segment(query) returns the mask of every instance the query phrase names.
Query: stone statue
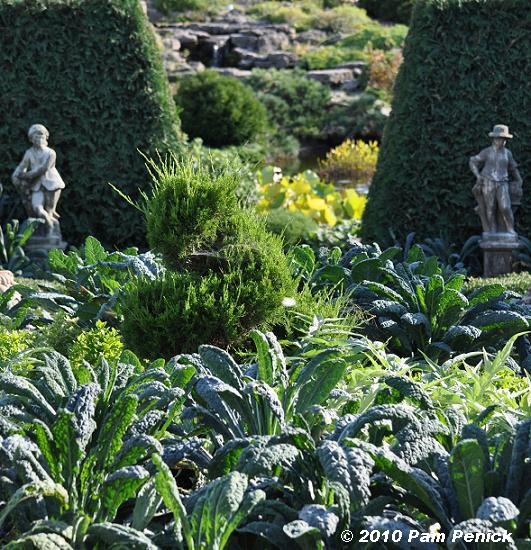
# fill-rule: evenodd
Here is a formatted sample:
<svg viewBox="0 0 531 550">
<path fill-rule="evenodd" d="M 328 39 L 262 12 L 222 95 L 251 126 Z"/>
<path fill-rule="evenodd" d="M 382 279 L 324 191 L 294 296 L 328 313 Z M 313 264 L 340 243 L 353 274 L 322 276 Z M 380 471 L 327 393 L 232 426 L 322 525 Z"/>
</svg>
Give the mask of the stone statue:
<svg viewBox="0 0 531 550">
<path fill-rule="evenodd" d="M 59 232 L 58 215 L 56 211 L 58 201 L 65 184 L 55 166 L 56 154 L 54 150 L 48 147 L 49 132 L 42 124 L 33 124 L 28 131 L 29 141 L 34 145 L 25 151 L 23 159 L 12 174 L 12 182 L 21 194 L 28 217 L 44 219 L 49 235 Z"/>
<path fill-rule="evenodd" d="M 484 233 L 509 233 L 515 235 L 513 208 L 519 205 L 522 194 L 522 179 L 518 170 L 517 165 L 510 150 L 505 147 L 506 140 L 513 137 L 509 132 L 509 128 L 504 125 L 496 125 L 489 134 L 493 141 L 493 145 L 484 149 L 478 154 L 470 158 L 469 165 L 477 180 L 473 188 L 473 193 L 478 204 L 476 210 L 480 217 Z M 509 173 L 512 173 L 514 180 L 509 183 Z"/>
<path fill-rule="evenodd" d="M 470 168 L 476 177 L 476 183 L 472 190 L 477 202 L 476 210 L 481 220 L 483 231 L 480 246 L 483 250 L 484 262 L 484 275 L 490 277 L 510 273 L 512 267 L 513 253 L 520 246 L 517 234 L 514 229 L 514 213 L 519 205 L 522 197 L 522 179 L 511 151 L 505 148 L 506 140 L 513 138 L 507 126 L 499 124 L 494 126 L 493 130 L 488 135 L 492 138 L 492 146 L 485 148 L 478 154 L 470 158 L 469 163 Z M 513 179 L 509 180 L 509 173 Z"/>
</svg>

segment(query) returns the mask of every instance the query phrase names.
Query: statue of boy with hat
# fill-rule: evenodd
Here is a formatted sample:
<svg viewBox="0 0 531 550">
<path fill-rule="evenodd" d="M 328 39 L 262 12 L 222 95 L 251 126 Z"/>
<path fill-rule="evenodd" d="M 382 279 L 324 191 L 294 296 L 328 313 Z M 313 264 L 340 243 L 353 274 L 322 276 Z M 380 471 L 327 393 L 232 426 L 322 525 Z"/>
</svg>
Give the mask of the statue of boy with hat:
<svg viewBox="0 0 531 550">
<path fill-rule="evenodd" d="M 492 139 L 492 146 L 485 148 L 478 154 L 470 158 L 469 165 L 477 180 L 473 188 L 473 192 L 478 204 L 476 210 L 480 216 L 484 232 L 489 234 L 504 233 L 516 236 L 514 229 L 514 218 L 512 206 L 519 206 L 522 194 L 522 179 L 512 154 L 505 146 L 507 140 L 513 137 L 509 132 L 508 126 L 499 124 L 494 126 L 493 130 L 488 134 Z M 509 182 L 509 172 L 513 174 L 514 180 Z"/>
</svg>

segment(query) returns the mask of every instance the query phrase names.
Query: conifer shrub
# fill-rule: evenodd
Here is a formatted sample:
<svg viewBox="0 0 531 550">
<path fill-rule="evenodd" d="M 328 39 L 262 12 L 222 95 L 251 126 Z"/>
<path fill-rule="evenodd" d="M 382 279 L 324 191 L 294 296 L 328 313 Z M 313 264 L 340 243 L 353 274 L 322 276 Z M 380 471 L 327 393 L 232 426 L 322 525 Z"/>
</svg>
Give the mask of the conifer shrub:
<svg viewBox="0 0 531 550">
<path fill-rule="evenodd" d="M 189 136 L 202 138 L 206 145 L 214 147 L 221 147 L 231 145 L 240 145 L 256 138 L 265 131 L 267 116 L 265 108 L 255 96 L 251 88 L 234 78 L 223 76 L 213 71 L 207 70 L 195 75 L 187 76 L 180 81 L 178 91 L 175 99 L 181 110 L 181 118 L 183 129 Z"/>
<path fill-rule="evenodd" d="M 148 229 L 148 240 L 151 247 L 162 255 L 168 270 L 163 278 L 153 280 L 141 279 L 132 280 L 122 298 L 124 321 L 121 328 L 127 348 L 145 357 L 170 357 L 178 353 L 195 352 L 199 344 L 208 343 L 226 347 L 244 338 L 250 329 L 275 319 L 281 309 L 283 298 L 294 293 L 294 286 L 287 260 L 282 249 L 282 239 L 266 230 L 265 221 L 254 212 L 241 208 L 233 197 L 237 179 L 229 168 L 215 169 L 191 159 L 178 161 L 174 157 L 161 168 L 153 170 L 154 182 L 151 195 L 144 195 L 143 209 Z"/>
<path fill-rule="evenodd" d="M 368 15 L 374 18 L 392 22 L 407 24 L 409 23 L 411 16 L 412 10 L 416 0 L 358 0 L 358 6 L 365 9 Z"/>
<path fill-rule="evenodd" d="M 472 191 L 475 180 L 468 166 L 469 157 L 490 144 L 489 132 L 494 124 L 507 124 L 515 138 L 508 143 L 519 165 L 524 181 L 524 194 L 522 205 L 516 214 L 517 228 L 521 234 L 529 234 L 531 227 L 531 155 L 531 107 L 527 72 L 523 68 L 529 58 L 531 40 L 528 25 L 529 4 L 527 0 L 509 0 L 502 2 L 482 0 L 418 0 L 413 12 L 410 29 L 404 49 L 404 60 L 395 83 L 393 105 L 381 148 L 377 170 L 370 189 L 361 232 L 363 239 L 387 244 L 391 242 L 390 228 L 401 243 L 412 230 L 418 239 L 443 235 L 460 246 L 471 236 L 481 231 L 480 219 L 474 212 L 475 202 Z"/>
<path fill-rule="evenodd" d="M 26 134 L 31 124 L 42 123 L 50 130 L 50 146 L 57 151 L 57 166 L 66 184 L 59 205 L 63 235 L 71 243 L 79 242 L 89 233 L 108 245 L 141 244 L 144 235 L 141 216 L 124 210 L 121 199 L 107 183 L 112 182 L 134 197 L 149 181 L 139 150 L 149 155 L 177 148 L 182 141 L 176 112 L 153 33 L 137 0 L 32 0 L 20 1 L 0 0 L 0 151 L 0 180 L 4 185 L 5 194 L 18 201 L 18 196 L 9 182 L 11 174 L 29 145 Z"/>
</svg>

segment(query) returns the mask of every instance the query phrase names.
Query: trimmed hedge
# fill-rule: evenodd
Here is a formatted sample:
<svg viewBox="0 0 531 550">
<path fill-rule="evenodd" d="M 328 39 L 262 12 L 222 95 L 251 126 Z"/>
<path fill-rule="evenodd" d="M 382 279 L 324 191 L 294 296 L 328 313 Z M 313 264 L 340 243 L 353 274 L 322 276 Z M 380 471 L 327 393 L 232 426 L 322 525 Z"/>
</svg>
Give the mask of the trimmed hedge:
<svg viewBox="0 0 531 550">
<path fill-rule="evenodd" d="M 408 24 L 411 17 L 412 10 L 416 0 L 359 0 L 358 3 L 359 7 L 366 9 L 368 15 L 374 18 L 392 22 Z"/>
<path fill-rule="evenodd" d="M 531 219 L 531 155 L 531 104 L 529 97 L 527 66 L 531 49 L 529 0 L 419 0 L 413 12 L 410 31 L 405 43 L 404 60 L 395 85 L 393 108 L 384 136 L 377 171 L 371 187 L 362 227 L 362 238 L 386 244 L 392 242 L 388 230 L 393 229 L 399 239 L 404 240 L 408 233 L 415 231 L 419 239 L 431 236 L 446 235 L 451 242 L 462 243 L 470 236 L 481 232 L 480 219 L 474 212 L 475 202 L 472 191 L 475 180 L 468 166 L 469 157 L 490 144 L 488 133 L 496 123 L 508 124 L 515 137 L 508 145 L 519 163 L 524 182 L 523 205 L 517 213 L 518 231 L 529 235 Z"/>
<path fill-rule="evenodd" d="M 58 152 L 57 166 L 67 185 L 59 204 L 63 236 L 71 243 L 79 242 L 87 234 L 93 234 L 107 246 L 120 246 L 133 242 L 137 245 L 145 240 L 141 215 L 124 207 L 123 201 L 107 183 L 113 183 L 134 197 L 138 196 L 136 189 L 148 186 L 149 180 L 140 151 L 148 154 L 177 148 L 181 139 L 176 111 L 153 34 L 137 0 L 32 0 L 18 1 L 0 0 L 0 114 L 0 178 L 9 194 L 18 198 L 10 182 L 10 175 L 29 145 L 26 134 L 30 125 L 37 122 L 45 125 L 50 131 L 50 146 Z"/>
</svg>

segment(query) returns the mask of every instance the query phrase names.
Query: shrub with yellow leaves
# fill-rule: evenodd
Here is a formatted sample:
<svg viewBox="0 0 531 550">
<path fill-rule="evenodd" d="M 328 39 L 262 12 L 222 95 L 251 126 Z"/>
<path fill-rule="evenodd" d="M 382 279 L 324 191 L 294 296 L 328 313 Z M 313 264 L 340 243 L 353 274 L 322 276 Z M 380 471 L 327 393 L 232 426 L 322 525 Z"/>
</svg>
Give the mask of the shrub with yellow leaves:
<svg viewBox="0 0 531 550">
<path fill-rule="evenodd" d="M 319 173 L 321 177 L 337 182 L 348 180 L 349 185 L 353 186 L 370 183 L 375 171 L 379 149 L 378 143 L 375 141 L 365 142 L 361 140 L 352 140 L 348 139 L 327 153 L 325 160 L 319 160 Z"/>
<path fill-rule="evenodd" d="M 308 170 L 290 177 L 283 175 L 280 169 L 276 167 L 268 166 L 258 174 L 258 182 L 261 198 L 258 204 L 259 210 L 266 211 L 281 207 L 293 212 L 301 212 L 321 224 L 326 224 L 333 227 L 340 221 L 347 219 L 361 219 L 367 198 L 352 189 L 337 190 L 333 184 L 323 181 L 315 172 Z"/>
</svg>

